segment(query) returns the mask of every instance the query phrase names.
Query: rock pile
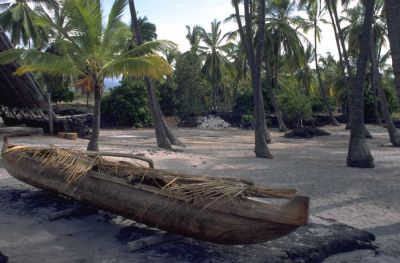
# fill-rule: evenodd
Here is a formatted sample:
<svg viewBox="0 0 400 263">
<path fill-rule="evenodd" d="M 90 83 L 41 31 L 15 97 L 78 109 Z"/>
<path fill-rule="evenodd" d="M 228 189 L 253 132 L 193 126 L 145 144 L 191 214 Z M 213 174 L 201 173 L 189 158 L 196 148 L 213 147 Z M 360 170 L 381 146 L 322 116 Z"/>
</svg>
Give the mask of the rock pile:
<svg viewBox="0 0 400 263">
<path fill-rule="evenodd" d="M 221 118 L 217 116 L 215 116 L 209 115 L 211 116 L 200 117 L 198 120 L 198 126 L 199 128 L 216 129 L 220 129 L 229 128 L 230 126 L 230 124 L 226 122 Z"/>
</svg>

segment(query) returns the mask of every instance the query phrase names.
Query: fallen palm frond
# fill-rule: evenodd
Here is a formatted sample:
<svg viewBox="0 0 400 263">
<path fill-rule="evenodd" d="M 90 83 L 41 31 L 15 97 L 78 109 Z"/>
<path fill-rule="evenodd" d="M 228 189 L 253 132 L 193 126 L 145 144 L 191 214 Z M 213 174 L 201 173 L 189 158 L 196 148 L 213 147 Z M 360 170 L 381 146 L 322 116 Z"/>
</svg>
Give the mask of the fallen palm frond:
<svg viewBox="0 0 400 263">
<path fill-rule="evenodd" d="M 9 148 L 5 151 L 5 154 L 10 153 L 17 153 L 21 157 L 25 155 L 26 156 L 34 158 L 39 158 L 43 167 L 55 167 L 59 168 L 66 173 L 66 179 L 68 183 L 75 182 L 81 177 L 85 175 L 96 165 L 101 161 L 101 157 L 97 156 L 93 157 L 90 157 L 79 154 L 79 152 L 68 149 L 64 149 L 53 146 L 48 147 L 44 148 L 38 148 L 23 146 L 17 146 Z"/>
<path fill-rule="evenodd" d="M 42 166 L 57 168 L 66 173 L 66 181 L 70 183 L 78 181 L 81 177 L 86 175 L 91 170 L 99 172 L 104 175 L 123 178 L 130 184 L 144 184 L 156 187 L 173 199 L 182 200 L 192 204 L 205 204 L 204 209 L 227 201 L 239 201 L 249 197 L 290 198 L 294 196 L 296 190 L 288 189 L 273 189 L 258 187 L 251 182 L 233 178 L 212 177 L 204 176 L 191 176 L 162 170 L 146 168 L 132 163 L 106 160 L 99 155 L 85 155 L 80 152 L 69 149 L 63 149 L 53 146 L 46 148 L 36 148 L 23 146 L 9 147 L 4 153 L 15 153 L 21 157 L 25 156 L 39 159 Z"/>
</svg>

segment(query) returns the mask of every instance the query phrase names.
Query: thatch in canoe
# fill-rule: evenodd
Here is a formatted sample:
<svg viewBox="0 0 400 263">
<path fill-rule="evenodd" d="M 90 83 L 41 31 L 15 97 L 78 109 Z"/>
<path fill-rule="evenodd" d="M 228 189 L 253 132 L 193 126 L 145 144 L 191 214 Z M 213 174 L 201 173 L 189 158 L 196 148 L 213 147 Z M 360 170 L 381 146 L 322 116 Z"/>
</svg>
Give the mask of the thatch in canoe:
<svg viewBox="0 0 400 263">
<path fill-rule="evenodd" d="M 122 161 L 108 160 L 103 157 L 107 155 L 129 157 L 146 161 L 152 166 L 152 162 L 144 157 L 122 154 L 87 152 L 81 152 L 53 147 L 43 148 L 35 148 L 23 146 L 11 146 L 5 141 L 3 148 L 3 163 L 8 172 L 17 179 L 37 187 L 69 196 L 78 200 L 90 203 L 102 209 L 122 215 L 142 223 L 170 232 L 212 242 L 226 244 L 245 244 L 263 242 L 278 238 L 288 234 L 307 222 L 309 201 L 307 197 L 295 196 L 295 189 L 274 189 L 257 186 L 245 180 L 203 176 L 191 176 L 142 166 Z M 273 204 L 272 200 L 281 200 L 286 199 L 283 204 Z"/>
</svg>

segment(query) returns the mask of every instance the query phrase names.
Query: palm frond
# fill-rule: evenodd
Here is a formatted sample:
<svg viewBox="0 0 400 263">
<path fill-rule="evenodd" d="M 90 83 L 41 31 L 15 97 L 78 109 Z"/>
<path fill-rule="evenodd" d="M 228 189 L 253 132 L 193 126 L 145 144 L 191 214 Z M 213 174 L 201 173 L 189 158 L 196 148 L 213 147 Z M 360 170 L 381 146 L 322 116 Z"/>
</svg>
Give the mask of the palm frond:
<svg viewBox="0 0 400 263">
<path fill-rule="evenodd" d="M 132 76 L 138 78 L 149 77 L 155 79 L 160 79 L 164 76 L 172 73 L 172 68 L 164 59 L 156 55 L 147 56 L 126 58 L 121 58 L 106 64 L 100 74 L 106 77 L 120 77 L 121 74 L 125 76 Z"/>
<path fill-rule="evenodd" d="M 175 50 L 177 49 L 177 45 L 173 42 L 166 40 L 154 40 L 156 41 L 147 42 L 128 51 L 121 55 L 122 57 L 126 57 L 128 58 L 141 56 L 158 52 L 164 53 L 169 51 L 171 50 Z"/>
<path fill-rule="evenodd" d="M 102 14 L 101 10 L 100 1 L 90 1 L 74 0 L 66 1 L 64 7 L 66 15 L 70 21 L 70 25 L 74 32 L 75 37 L 75 41 L 82 49 L 86 50 L 87 53 L 94 54 L 101 41 L 102 32 L 103 28 L 102 21 Z"/>
<path fill-rule="evenodd" d="M 42 52 L 34 50 L 16 49 L 11 49 L 6 51 L 0 52 L 0 64 L 4 65 L 10 63 L 17 62 L 25 64 L 25 66 L 21 66 L 16 70 L 16 74 L 21 75 L 30 72 L 40 71 L 59 75 L 68 74 L 80 74 L 80 73 L 69 60 L 63 57 L 52 54 Z"/>
</svg>

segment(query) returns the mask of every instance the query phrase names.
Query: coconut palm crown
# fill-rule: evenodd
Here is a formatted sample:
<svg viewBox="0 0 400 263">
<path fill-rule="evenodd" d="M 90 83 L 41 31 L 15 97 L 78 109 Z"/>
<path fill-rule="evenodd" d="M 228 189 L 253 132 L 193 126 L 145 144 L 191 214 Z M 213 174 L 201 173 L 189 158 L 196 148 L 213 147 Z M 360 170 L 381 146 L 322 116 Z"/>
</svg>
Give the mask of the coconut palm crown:
<svg viewBox="0 0 400 263">
<path fill-rule="evenodd" d="M 93 130 L 87 150 L 98 150 L 98 141 L 100 122 L 100 100 L 105 78 L 122 76 L 140 78 L 146 76 L 155 79 L 159 79 L 172 71 L 171 66 L 155 52 L 167 50 L 176 46 L 170 41 L 152 41 L 128 50 L 128 44 L 133 35 L 128 26 L 121 22 L 122 15 L 127 4 L 127 0 L 116 0 L 113 5 L 107 21 L 103 21 L 101 5 L 99 0 L 65 0 L 63 9 L 69 24 L 69 33 L 51 21 L 44 19 L 40 22 L 60 32 L 60 37 L 54 40 L 61 54 L 59 55 L 41 52 L 36 50 L 16 49 L 0 52 L 0 64 L 7 64 L 13 62 L 19 62 L 23 65 L 17 69 L 16 74 L 21 75 L 26 73 L 37 72 L 75 77 L 79 85 L 92 86 L 95 94 L 95 100 Z"/>
</svg>

